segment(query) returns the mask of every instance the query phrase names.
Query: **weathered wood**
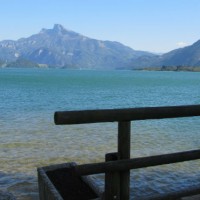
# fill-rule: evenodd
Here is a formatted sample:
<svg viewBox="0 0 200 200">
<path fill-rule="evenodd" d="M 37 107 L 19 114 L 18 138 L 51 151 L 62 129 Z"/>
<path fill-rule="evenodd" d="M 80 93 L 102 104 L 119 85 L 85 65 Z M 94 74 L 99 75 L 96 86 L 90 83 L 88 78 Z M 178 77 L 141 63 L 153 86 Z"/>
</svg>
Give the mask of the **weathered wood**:
<svg viewBox="0 0 200 200">
<path fill-rule="evenodd" d="M 200 105 L 184 105 L 183 106 L 179 106 L 157 107 L 150 107 L 138 108 L 116 109 L 92 110 L 72 111 L 63 111 L 55 112 L 54 117 L 55 124 L 59 125 L 66 124 L 76 124 L 91 123 L 106 122 L 123 121 L 144 120 L 151 119 L 155 119 L 172 118 L 181 117 L 200 116 Z"/>
<path fill-rule="evenodd" d="M 120 200 L 120 176 L 119 172 L 109 172 L 105 173 L 105 200 Z M 118 160 L 118 153 L 110 153 L 106 154 L 106 162 L 117 160 Z"/>
<path fill-rule="evenodd" d="M 159 155 L 146 157 L 129 159 L 114 161 L 98 163 L 91 164 L 87 164 L 79 165 L 75 166 L 76 172 L 81 175 L 97 174 L 101 173 L 119 171 L 126 171 L 126 170 L 142 168 L 153 166 L 168 164 L 181 162 L 193 160 L 200 159 L 200 150 L 191 150 L 193 151 L 188 151 L 175 153 Z"/>
<path fill-rule="evenodd" d="M 130 136 L 131 122 L 129 121 L 121 122 L 121 120 L 118 124 L 118 150 L 119 158 L 120 160 L 125 159 L 130 159 Z M 120 199 L 127 200 L 129 200 L 130 186 L 130 171 L 128 170 L 124 171 L 121 171 L 120 174 Z"/>
</svg>

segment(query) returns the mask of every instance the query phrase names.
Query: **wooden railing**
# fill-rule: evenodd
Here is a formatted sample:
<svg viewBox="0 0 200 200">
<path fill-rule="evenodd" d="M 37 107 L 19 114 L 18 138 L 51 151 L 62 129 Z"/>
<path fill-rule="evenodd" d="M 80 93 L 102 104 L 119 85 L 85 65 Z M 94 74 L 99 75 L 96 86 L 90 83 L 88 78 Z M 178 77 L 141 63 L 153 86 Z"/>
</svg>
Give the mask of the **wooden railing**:
<svg viewBox="0 0 200 200">
<path fill-rule="evenodd" d="M 130 191 L 130 169 L 142 168 L 147 167 L 160 165 L 193 160 L 200 159 L 200 150 L 196 150 L 183 152 L 178 152 L 174 153 L 147 157 L 130 159 L 130 144 L 131 122 L 137 120 L 157 119 L 170 118 L 185 117 L 200 116 L 200 105 L 189 105 L 185 106 L 179 106 L 157 107 L 136 108 L 118 109 L 91 110 L 75 111 L 67 111 L 55 112 L 54 119 L 56 125 L 75 124 L 93 123 L 108 122 L 118 122 L 118 152 L 106 154 L 106 162 L 79 165 L 75 167 L 76 172 L 81 175 L 87 175 L 92 174 L 105 173 L 105 199 L 108 200 L 128 200 Z M 194 194 L 200 191 L 195 189 L 195 191 L 188 191 L 184 193 L 184 195 Z M 183 196 L 183 194 L 173 195 L 175 198 Z"/>
</svg>

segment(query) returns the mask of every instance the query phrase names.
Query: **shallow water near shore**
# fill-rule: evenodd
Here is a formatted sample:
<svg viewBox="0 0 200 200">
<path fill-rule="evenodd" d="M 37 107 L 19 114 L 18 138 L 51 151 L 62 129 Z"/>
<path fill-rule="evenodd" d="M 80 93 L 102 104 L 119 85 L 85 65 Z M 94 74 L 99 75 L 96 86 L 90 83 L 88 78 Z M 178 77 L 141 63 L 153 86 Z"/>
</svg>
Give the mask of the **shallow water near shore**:
<svg viewBox="0 0 200 200">
<path fill-rule="evenodd" d="M 200 104 L 200 73 L 180 72 L 150 72 L 128 71 L 81 71 L 50 69 L 0 69 L 0 109 L 1 113 L 0 122 L 0 161 L 1 165 L 0 172 L 0 191 L 8 191 L 12 193 L 19 199 L 38 199 L 36 171 L 38 167 L 54 164 L 74 161 L 78 163 L 98 162 L 104 160 L 105 153 L 117 151 L 117 123 L 111 123 L 80 125 L 58 126 L 54 125 L 53 116 L 55 111 L 93 109 L 162 106 Z M 191 117 L 190 118 L 138 121 L 132 122 L 131 143 L 131 157 L 138 157 L 196 149 L 200 148 L 200 117 Z M 162 194 L 170 191 L 184 189 L 190 185 L 195 187 L 199 184 L 200 174 L 200 161 L 189 162 L 137 170 L 132 170 L 131 185 L 132 199 L 138 199 L 147 195 Z M 97 175 L 96 180 L 102 187 L 102 175 Z"/>
</svg>

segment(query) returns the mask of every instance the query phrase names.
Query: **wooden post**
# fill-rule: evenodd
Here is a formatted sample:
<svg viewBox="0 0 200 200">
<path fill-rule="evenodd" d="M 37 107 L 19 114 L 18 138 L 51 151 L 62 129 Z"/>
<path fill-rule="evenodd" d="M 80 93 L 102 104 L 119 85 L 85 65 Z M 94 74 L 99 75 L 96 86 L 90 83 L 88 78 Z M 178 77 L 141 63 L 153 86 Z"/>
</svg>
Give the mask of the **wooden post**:
<svg viewBox="0 0 200 200">
<path fill-rule="evenodd" d="M 130 159 L 130 136 L 131 122 L 129 121 L 122 121 L 118 122 L 118 149 L 119 159 Z M 130 186 L 130 170 L 126 170 L 128 171 L 124 171 L 120 172 L 120 200 L 129 200 Z"/>
<path fill-rule="evenodd" d="M 109 172 L 105 173 L 105 200 L 120 200 L 120 173 L 116 171 L 117 172 Z M 108 153 L 105 158 L 106 162 L 118 160 L 118 153 Z"/>
</svg>

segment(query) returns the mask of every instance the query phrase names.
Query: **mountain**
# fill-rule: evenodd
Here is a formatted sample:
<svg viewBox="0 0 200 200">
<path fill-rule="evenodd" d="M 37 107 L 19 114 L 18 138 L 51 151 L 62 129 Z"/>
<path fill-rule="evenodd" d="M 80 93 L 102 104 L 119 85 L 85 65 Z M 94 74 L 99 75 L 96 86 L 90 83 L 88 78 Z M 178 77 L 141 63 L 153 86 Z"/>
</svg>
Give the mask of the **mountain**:
<svg viewBox="0 0 200 200">
<path fill-rule="evenodd" d="M 147 55 L 134 59 L 132 59 L 132 68 L 157 68 L 155 67 L 160 68 L 164 70 L 188 70 L 193 69 L 200 68 L 200 40 L 198 40 L 198 41 L 191 45 L 183 48 L 176 49 L 164 54 L 151 56 Z"/>
<path fill-rule="evenodd" d="M 16 41 L 7 40 L 0 42 L 0 60 L 1 60 L 7 63 L 12 63 L 11 66 L 14 66 L 17 61 L 17 67 L 19 63 L 27 63 L 29 60 L 29 64 L 36 63 L 40 65 L 46 65 L 54 67 L 67 68 L 79 68 L 100 69 L 104 68 L 109 69 L 125 68 L 129 68 L 132 60 L 136 59 L 141 56 L 152 56 L 153 54 L 147 52 L 141 51 L 136 51 L 118 42 L 96 40 L 66 29 L 61 25 L 55 23 L 53 29 L 43 29 L 37 34 L 31 36 L 27 38 L 22 38 Z"/>
<path fill-rule="evenodd" d="M 200 40 L 189 46 L 182 48 L 171 51 L 170 52 L 163 55 L 161 57 L 159 62 L 166 65 L 175 65 L 192 66 L 200 66 Z"/>
<path fill-rule="evenodd" d="M 68 30 L 56 23 L 52 29 L 43 29 L 37 34 L 35 34 L 27 38 L 22 38 L 16 41 L 10 40 L 5 40 L 0 42 L 0 67 L 43 67 L 53 67 L 79 69 L 81 68 L 86 69 L 133 69 L 168 70 L 173 70 L 177 71 L 182 70 L 191 70 L 199 71 L 200 67 L 200 40 L 189 46 L 171 51 L 161 55 L 157 55 L 147 52 L 134 50 L 118 42 L 97 40 L 82 35 L 73 31 Z"/>
</svg>

